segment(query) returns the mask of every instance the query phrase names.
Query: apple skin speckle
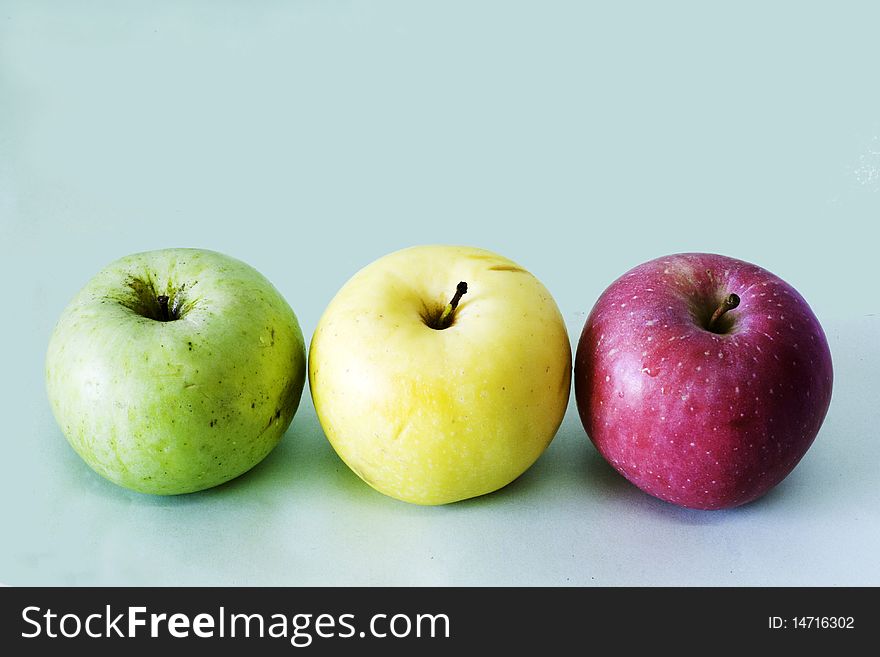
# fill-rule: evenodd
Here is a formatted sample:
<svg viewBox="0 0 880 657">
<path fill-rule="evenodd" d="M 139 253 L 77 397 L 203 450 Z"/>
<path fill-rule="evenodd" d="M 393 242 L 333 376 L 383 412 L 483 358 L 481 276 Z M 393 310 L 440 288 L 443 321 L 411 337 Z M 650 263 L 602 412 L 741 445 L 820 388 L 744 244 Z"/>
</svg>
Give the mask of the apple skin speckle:
<svg viewBox="0 0 880 657">
<path fill-rule="evenodd" d="M 792 471 L 814 441 L 831 403 L 833 376 L 831 354 L 822 327 L 804 299 L 790 285 L 761 267 L 721 255 L 690 253 L 664 257 L 640 265 L 616 280 L 601 296 L 588 317 L 576 350 L 574 379 L 577 404 L 584 427 L 599 452 L 619 472 L 646 493 L 680 506 L 699 509 L 731 508 L 753 501 L 774 487 Z M 707 319 L 728 293 L 737 293 L 741 305 L 725 314 L 720 333 L 707 330 Z"/>
</svg>

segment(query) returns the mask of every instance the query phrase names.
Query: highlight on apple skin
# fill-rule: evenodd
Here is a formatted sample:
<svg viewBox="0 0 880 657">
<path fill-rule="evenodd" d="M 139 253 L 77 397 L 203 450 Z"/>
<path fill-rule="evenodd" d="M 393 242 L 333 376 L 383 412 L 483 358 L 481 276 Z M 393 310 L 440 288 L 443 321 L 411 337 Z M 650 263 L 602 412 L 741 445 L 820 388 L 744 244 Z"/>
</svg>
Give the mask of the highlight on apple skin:
<svg viewBox="0 0 880 657">
<path fill-rule="evenodd" d="M 789 474 L 813 443 L 830 405 L 833 378 L 831 354 L 822 327 L 805 300 L 785 281 L 756 265 L 716 254 L 686 253 L 659 258 L 635 267 L 608 286 L 591 311 L 578 343 L 574 376 L 577 405 L 585 429 L 601 455 L 620 473 L 644 492 L 677 505 L 699 509 L 723 509 L 745 504 L 765 494 Z"/>
<path fill-rule="evenodd" d="M 279 442 L 296 412 L 304 385 L 306 364 L 304 340 L 294 312 L 268 280 L 247 264 L 217 252 L 193 249 L 167 249 L 129 255 L 110 264 L 85 285 L 63 312 L 51 336 L 46 358 L 46 386 L 53 412 L 70 445 L 95 471 L 116 484 L 139 492 L 164 495 L 186 493 L 213 487 L 240 475 L 261 461 Z"/>
<path fill-rule="evenodd" d="M 510 483 L 532 465 L 554 438 L 568 403 L 571 375 L 571 350 L 564 321 L 550 293 L 533 275 L 515 263 L 490 251 L 464 246 L 418 246 L 392 253 L 370 264 L 348 281 L 327 307 L 312 338 L 309 357 L 310 388 L 319 420 L 331 444 L 346 464 L 371 487 L 397 499 L 423 505 L 444 504 L 489 493 Z"/>
</svg>

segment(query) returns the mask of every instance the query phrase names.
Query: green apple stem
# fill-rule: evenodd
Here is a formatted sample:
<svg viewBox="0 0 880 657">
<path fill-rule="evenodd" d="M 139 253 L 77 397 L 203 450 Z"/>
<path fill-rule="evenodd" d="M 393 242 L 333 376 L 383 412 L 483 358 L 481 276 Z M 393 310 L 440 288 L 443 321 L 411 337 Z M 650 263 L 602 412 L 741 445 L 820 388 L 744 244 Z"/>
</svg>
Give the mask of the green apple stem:
<svg viewBox="0 0 880 657">
<path fill-rule="evenodd" d="M 456 288 L 456 292 L 450 301 L 445 307 L 437 323 L 437 329 L 443 329 L 447 328 L 451 325 L 453 318 L 453 314 L 459 303 L 463 295 L 467 293 L 468 287 L 466 282 L 459 282 Z"/>
<path fill-rule="evenodd" d="M 721 303 L 714 312 L 709 322 L 709 329 L 714 331 L 716 322 L 727 312 L 737 307 L 740 302 L 740 297 L 734 293 L 730 293 Z"/>
<path fill-rule="evenodd" d="M 166 322 L 171 320 L 169 312 L 169 297 L 166 295 L 159 295 L 157 298 L 160 310 L 160 321 Z"/>
</svg>

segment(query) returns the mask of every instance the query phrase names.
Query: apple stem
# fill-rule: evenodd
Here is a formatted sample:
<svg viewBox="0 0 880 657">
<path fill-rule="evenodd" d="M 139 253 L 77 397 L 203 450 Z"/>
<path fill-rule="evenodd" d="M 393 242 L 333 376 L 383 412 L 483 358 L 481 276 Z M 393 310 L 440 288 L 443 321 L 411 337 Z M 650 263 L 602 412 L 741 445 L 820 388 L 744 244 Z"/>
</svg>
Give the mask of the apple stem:
<svg viewBox="0 0 880 657">
<path fill-rule="evenodd" d="M 456 288 L 456 292 L 450 301 L 445 307 L 437 323 L 437 328 L 444 329 L 448 327 L 452 322 L 454 312 L 463 295 L 467 293 L 468 287 L 466 282 L 459 282 Z"/>
<path fill-rule="evenodd" d="M 160 321 L 170 321 L 169 308 L 169 297 L 166 295 L 159 295 L 157 298 L 160 310 Z"/>
<path fill-rule="evenodd" d="M 709 329 L 712 330 L 715 328 L 715 323 L 727 312 L 737 307 L 740 302 L 740 297 L 734 293 L 730 293 L 727 297 L 725 297 L 713 314 L 709 322 Z"/>
</svg>

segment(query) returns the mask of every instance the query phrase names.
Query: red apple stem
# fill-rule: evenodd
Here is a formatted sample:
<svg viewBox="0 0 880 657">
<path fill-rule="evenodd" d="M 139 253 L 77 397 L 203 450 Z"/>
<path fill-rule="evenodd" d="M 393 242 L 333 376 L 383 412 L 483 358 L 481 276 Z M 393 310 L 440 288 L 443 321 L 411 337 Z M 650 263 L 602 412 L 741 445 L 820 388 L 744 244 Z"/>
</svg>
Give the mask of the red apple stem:
<svg viewBox="0 0 880 657">
<path fill-rule="evenodd" d="M 709 328 L 710 330 L 714 329 L 717 321 L 727 312 L 737 307 L 740 303 L 740 297 L 734 293 L 730 293 L 721 303 L 714 312 L 709 322 Z"/>
<path fill-rule="evenodd" d="M 158 295 L 157 298 L 160 310 L 160 321 L 170 321 L 169 306 L 169 297 L 166 295 Z"/>
<path fill-rule="evenodd" d="M 453 317 L 453 314 L 459 303 L 463 295 L 467 293 L 468 289 L 467 283 L 462 281 L 458 283 L 455 294 L 450 301 L 445 307 L 437 323 L 437 328 L 444 329 L 451 325 Z"/>
</svg>

